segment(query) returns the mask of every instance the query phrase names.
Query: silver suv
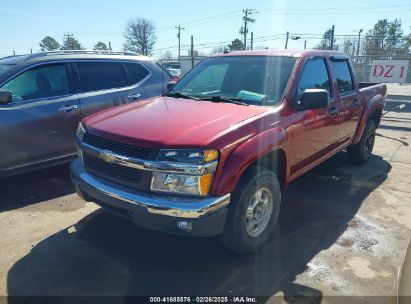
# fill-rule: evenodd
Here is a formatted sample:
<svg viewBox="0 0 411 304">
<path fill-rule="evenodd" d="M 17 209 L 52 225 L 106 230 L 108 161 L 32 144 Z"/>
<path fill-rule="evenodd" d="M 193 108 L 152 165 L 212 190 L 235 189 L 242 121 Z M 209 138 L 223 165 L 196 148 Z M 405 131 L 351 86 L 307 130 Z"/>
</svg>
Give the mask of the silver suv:
<svg viewBox="0 0 411 304">
<path fill-rule="evenodd" d="M 89 115 L 114 106 L 160 95 L 166 90 L 170 76 L 153 58 L 133 55 L 121 52 L 91 52 L 59 51 L 1 58 L 0 64 L 0 176 L 10 175 L 69 161 L 75 156 L 75 133 L 80 120 Z"/>
</svg>

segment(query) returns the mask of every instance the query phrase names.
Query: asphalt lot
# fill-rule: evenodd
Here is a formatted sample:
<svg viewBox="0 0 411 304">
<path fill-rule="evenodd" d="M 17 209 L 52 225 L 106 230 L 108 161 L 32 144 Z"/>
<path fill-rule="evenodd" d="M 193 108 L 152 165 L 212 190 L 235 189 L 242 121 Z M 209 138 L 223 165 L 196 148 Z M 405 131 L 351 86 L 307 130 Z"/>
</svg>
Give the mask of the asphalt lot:
<svg viewBox="0 0 411 304">
<path fill-rule="evenodd" d="M 68 175 L 68 165 L 3 180 L 0 184 L 0 295 L 179 295 L 260 295 L 270 297 L 269 302 L 301 303 L 301 295 L 311 296 L 310 303 L 347 302 L 388 303 L 385 297 L 361 297 L 349 298 L 328 296 L 387 296 L 391 294 L 394 279 L 411 235 L 411 173 L 411 112 L 400 113 L 394 112 L 387 114 L 378 133 L 374 154 L 367 165 L 360 167 L 349 165 L 344 151 L 292 183 L 282 211 L 277 231 L 268 245 L 256 254 L 249 256 L 236 256 L 222 247 L 215 238 L 203 239 L 178 237 L 144 230 L 123 219 L 105 212 L 92 203 L 86 203 L 76 196 Z M 10 297 L 9 303 L 19 302 Z"/>
</svg>

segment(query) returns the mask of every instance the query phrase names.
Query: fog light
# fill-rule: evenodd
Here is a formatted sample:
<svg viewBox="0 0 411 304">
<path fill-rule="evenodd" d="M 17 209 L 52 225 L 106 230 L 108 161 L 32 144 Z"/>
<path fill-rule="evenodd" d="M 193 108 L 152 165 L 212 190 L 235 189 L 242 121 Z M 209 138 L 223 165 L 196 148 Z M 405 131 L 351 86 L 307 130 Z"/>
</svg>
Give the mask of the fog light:
<svg viewBox="0 0 411 304">
<path fill-rule="evenodd" d="M 191 232 L 192 230 L 192 223 L 190 222 L 182 221 L 178 221 L 177 223 L 177 227 L 181 230 L 185 231 L 186 232 Z"/>
</svg>

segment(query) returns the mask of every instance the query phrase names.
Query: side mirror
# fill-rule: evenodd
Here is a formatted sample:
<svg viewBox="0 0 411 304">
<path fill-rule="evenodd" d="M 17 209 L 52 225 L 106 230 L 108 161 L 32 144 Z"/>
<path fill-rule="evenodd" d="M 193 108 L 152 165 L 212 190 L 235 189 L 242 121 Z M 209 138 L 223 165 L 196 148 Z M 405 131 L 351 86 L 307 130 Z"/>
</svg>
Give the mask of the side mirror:
<svg viewBox="0 0 411 304">
<path fill-rule="evenodd" d="M 315 109 L 324 108 L 328 106 L 329 104 L 330 96 L 328 91 L 323 89 L 306 89 L 303 93 L 300 100 L 297 103 L 296 111 L 301 111 L 311 109 Z"/>
<path fill-rule="evenodd" d="M 12 100 L 12 92 L 8 91 L 9 90 L 0 89 L 0 104 L 6 104 L 11 102 Z"/>
</svg>

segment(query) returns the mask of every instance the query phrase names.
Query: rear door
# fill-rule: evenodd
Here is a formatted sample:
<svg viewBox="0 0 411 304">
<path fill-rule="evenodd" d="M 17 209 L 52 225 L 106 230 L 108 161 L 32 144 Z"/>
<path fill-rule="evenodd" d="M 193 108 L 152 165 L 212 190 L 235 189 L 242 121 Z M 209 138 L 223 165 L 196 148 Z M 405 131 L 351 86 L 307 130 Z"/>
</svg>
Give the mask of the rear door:
<svg viewBox="0 0 411 304">
<path fill-rule="evenodd" d="M 10 169 L 70 155 L 75 153 L 74 138 L 77 126 L 80 119 L 78 99 L 74 93 L 71 78 L 70 64 L 64 63 L 52 63 L 39 65 L 30 68 L 14 76 L 0 85 L 2 89 L 10 90 L 13 95 L 13 100 L 10 104 L 0 105 L 0 136 L 1 140 L 0 151 L 0 169 Z"/>
<path fill-rule="evenodd" d="M 131 78 L 121 61 L 80 61 L 76 62 L 79 82 L 79 99 L 81 107 L 81 116 L 85 117 L 108 108 L 135 101 L 145 98 L 145 93 L 143 87 L 134 86 L 130 84 Z"/>
<path fill-rule="evenodd" d="M 339 119 L 338 122 L 337 141 L 341 143 L 347 143 L 352 140 L 355 133 L 359 118 L 361 114 L 360 99 L 359 101 L 357 89 L 356 90 L 354 83 L 354 79 L 351 66 L 348 60 L 332 60 L 331 63 L 337 86 L 337 93 L 339 97 L 338 115 Z"/>
</svg>

